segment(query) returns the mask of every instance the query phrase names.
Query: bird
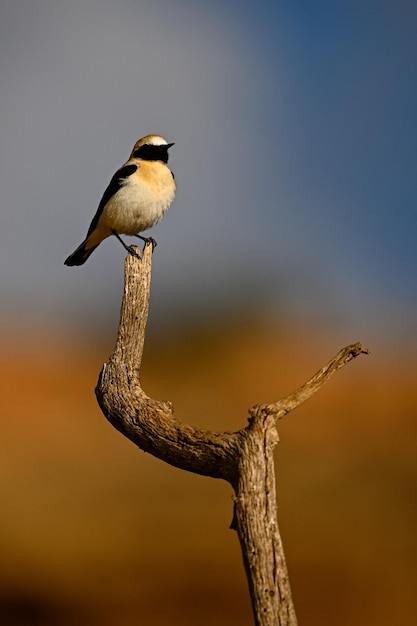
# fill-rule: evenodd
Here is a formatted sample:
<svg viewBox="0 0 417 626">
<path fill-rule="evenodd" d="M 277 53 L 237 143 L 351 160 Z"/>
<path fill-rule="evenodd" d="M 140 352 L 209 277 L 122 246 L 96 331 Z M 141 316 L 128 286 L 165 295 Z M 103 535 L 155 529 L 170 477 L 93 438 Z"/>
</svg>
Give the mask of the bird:
<svg viewBox="0 0 417 626">
<path fill-rule="evenodd" d="M 175 197 L 176 183 L 174 175 L 168 167 L 168 150 L 174 145 L 155 133 L 143 137 L 136 142 L 128 160 L 115 173 L 105 191 L 90 225 L 85 239 L 65 261 L 66 266 L 79 266 L 84 264 L 92 253 L 104 239 L 112 235 L 118 239 L 127 251 L 137 256 L 133 247 L 126 244 L 119 235 L 135 236 L 155 246 L 155 240 L 150 237 L 146 238 L 138 234 L 157 224 L 171 205 Z"/>
</svg>

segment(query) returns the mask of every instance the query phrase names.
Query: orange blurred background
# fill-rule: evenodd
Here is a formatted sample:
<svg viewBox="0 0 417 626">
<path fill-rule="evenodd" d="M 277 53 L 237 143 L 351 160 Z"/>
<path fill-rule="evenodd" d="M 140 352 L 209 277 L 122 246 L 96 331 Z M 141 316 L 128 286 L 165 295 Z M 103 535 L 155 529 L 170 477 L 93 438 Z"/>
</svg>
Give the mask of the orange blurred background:
<svg viewBox="0 0 417 626">
<path fill-rule="evenodd" d="M 2 338 L 1 374 L 4 385 L 2 400 L 1 476 L 2 506 L 0 542 L 1 562 L 0 623 L 10 625 L 81 625 L 128 626 L 138 623 L 192 625 L 253 624 L 251 609 L 237 537 L 229 527 L 232 514 L 232 489 L 225 483 L 174 469 L 135 448 L 106 422 L 95 401 L 94 389 L 101 366 L 111 352 L 113 337 L 93 338 L 54 326 L 27 336 L 11 332 Z M 416 425 L 415 358 L 381 343 L 337 373 L 314 398 L 278 423 L 281 440 L 276 452 L 279 518 L 299 623 L 310 626 L 329 624 L 411 624 L 415 610 L 416 548 Z M 352 337 L 348 342 L 316 325 L 249 315 L 240 321 L 224 319 L 202 329 L 197 324 L 175 328 L 163 338 L 150 331 L 142 366 L 142 387 L 154 398 L 172 400 L 177 418 L 202 428 L 232 430 L 245 426 L 248 407 L 287 395 L 325 364 L 344 344 L 367 337 Z"/>
</svg>

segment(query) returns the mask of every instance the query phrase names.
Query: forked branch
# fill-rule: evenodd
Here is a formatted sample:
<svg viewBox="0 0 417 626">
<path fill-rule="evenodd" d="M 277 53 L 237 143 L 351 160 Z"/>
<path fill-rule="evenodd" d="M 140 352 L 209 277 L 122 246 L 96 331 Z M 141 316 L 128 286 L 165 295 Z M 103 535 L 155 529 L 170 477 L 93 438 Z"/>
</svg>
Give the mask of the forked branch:
<svg viewBox="0 0 417 626">
<path fill-rule="evenodd" d="M 117 340 L 114 352 L 101 371 L 96 389 L 97 400 L 104 414 L 111 424 L 141 449 L 178 468 L 228 481 L 235 491 L 235 504 L 232 526 L 238 533 L 248 580 L 256 626 L 296 626 L 297 622 L 291 595 L 284 553 L 277 523 L 273 450 L 278 440 L 275 422 L 316 393 L 335 372 L 359 354 L 369 352 L 358 343 L 344 348 L 305 384 L 285 398 L 273 403 L 256 406 L 249 410 L 248 426 L 236 432 L 216 432 L 196 429 L 174 418 L 172 404 L 149 398 L 140 386 L 140 369 L 146 330 L 150 292 L 152 261 L 152 246 L 145 246 L 141 260 L 129 254 L 126 258 L 124 292 Z"/>
</svg>

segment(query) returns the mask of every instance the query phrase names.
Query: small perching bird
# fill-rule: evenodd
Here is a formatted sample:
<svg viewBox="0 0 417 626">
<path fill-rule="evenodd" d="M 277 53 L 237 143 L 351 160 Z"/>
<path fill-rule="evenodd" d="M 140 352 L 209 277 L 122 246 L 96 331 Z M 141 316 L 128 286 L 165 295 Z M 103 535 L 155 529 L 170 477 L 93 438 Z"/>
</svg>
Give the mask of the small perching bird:
<svg viewBox="0 0 417 626">
<path fill-rule="evenodd" d="M 114 175 L 104 193 L 85 239 L 80 245 L 65 261 L 65 265 L 72 266 L 82 265 L 102 241 L 111 235 L 115 235 L 126 249 L 131 252 L 131 248 L 125 244 L 120 235 L 136 236 L 146 241 L 139 233 L 150 228 L 159 222 L 174 200 L 176 188 L 174 176 L 168 166 L 168 149 L 174 144 L 157 135 L 148 135 L 137 141 L 128 160 Z"/>
</svg>

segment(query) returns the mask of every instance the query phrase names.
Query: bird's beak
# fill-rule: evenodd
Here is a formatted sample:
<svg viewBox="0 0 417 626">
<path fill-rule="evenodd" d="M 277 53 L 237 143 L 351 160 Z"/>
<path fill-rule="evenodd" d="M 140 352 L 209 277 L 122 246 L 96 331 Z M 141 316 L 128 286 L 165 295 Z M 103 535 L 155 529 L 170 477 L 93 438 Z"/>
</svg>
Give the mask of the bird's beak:
<svg viewBox="0 0 417 626">
<path fill-rule="evenodd" d="M 168 143 L 167 145 L 167 149 L 168 149 L 174 145 L 176 144 L 174 143 Z"/>
</svg>

